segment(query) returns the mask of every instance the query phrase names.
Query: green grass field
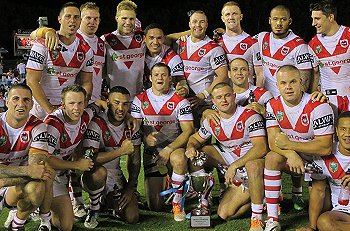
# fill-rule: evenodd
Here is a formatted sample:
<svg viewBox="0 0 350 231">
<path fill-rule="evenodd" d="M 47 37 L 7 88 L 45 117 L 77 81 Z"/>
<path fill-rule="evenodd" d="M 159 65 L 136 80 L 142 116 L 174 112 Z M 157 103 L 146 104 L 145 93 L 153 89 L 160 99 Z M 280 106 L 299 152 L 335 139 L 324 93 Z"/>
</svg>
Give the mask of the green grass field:
<svg viewBox="0 0 350 231">
<path fill-rule="evenodd" d="M 162 212 L 153 212 L 149 211 L 145 208 L 141 208 L 140 213 L 140 219 L 139 223 L 132 225 L 127 224 L 110 216 L 103 214 L 100 215 L 99 220 L 99 226 L 95 230 L 103 231 L 122 230 L 151 230 L 174 231 L 189 230 L 189 221 L 177 222 L 173 221 L 173 215 L 170 211 L 172 206 L 165 206 Z M 308 219 L 307 209 L 301 212 L 294 211 L 291 199 L 291 183 L 290 176 L 283 174 L 283 190 L 284 200 L 282 203 L 282 213 L 280 221 L 282 226 L 282 230 L 294 230 L 299 227 L 307 225 Z M 218 184 L 217 183 L 213 193 L 214 208 L 212 216 L 213 230 L 221 230 L 228 231 L 226 230 L 242 231 L 249 230 L 250 218 L 250 212 L 245 218 L 237 219 L 226 222 L 219 220 L 216 211 L 219 192 Z M 138 189 L 141 195 L 144 202 L 144 198 L 143 181 L 144 181 L 143 170 L 140 172 Z M 31 221 L 25 225 L 26 230 L 32 231 L 36 230 L 40 223 Z M 197 199 L 190 201 L 186 204 L 186 213 L 196 206 Z M 82 222 L 76 222 L 72 230 L 87 230 L 84 226 Z M 7 209 L 4 209 L 0 215 L 1 227 L 7 216 Z M 303 188 L 304 199 L 308 202 L 308 190 L 305 183 Z"/>
</svg>

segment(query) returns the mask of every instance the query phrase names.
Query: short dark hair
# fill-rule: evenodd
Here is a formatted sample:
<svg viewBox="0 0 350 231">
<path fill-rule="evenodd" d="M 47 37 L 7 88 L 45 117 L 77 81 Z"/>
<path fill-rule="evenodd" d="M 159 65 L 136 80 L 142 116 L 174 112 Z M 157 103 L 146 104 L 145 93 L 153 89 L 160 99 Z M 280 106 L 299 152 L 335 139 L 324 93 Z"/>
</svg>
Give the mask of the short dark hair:
<svg viewBox="0 0 350 231">
<path fill-rule="evenodd" d="M 113 93 L 120 93 L 124 95 L 129 95 L 130 97 L 130 93 L 127 88 L 126 88 L 122 86 L 115 86 L 111 88 L 109 94 L 110 95 Z"/>
<path fill-rule="evenodd" d="M 161 62 L 157 62 L 159 63 L 154 64 L 151 69 L 151 75 L 153 70 L 155 67 L 166 67 L 168 71 L 169 76 L 171 76 L 171 71 L 170 67 L 166 64 Z"/>
<path fill-rule="evenodd" d="M 12 90 L 19 89 L 24 89 L 30 91 L 31 95 L 32 93 L 32 92 L 31 88 L 27 85 L 23 83 L 19 83 L 14 85 L 13 85 L 9 88 L 8 93 L 9 94 Z"/>
<path fill-rule="evenodd" d="M 332 0 L 323 0 L 313 3 L 310 4 L 310 12 L 315 11 L 322 11 L 324 15 L 328 17 L 331 14 L 333 14 L 335 19 L 337 18 L 337 9 L 335 5 Z"/>
<path fill-rule="evenodd" d="M 343 112 L 339 115 L 335 125 L 336 125 L 337 128 L 339 123 L 339 122 L 341 118 L 350 118 L 350 111 L 346 111 L 344 112 Z"/>
<path fill-rule="evenodd" d="M 144 32 L 144 36 L 145 35 L 147 34 L 149 30 L 154 29 L 159 29 L 163 31 L 164 34 L 164 31 L 161 26 L 160 24 L 156 23 L 152 23 L 150 24 L 145 28 L 143 32 Z"/>
<path fill-rule="evenodd" d="M 68 92 L 70 92 L 83 93 L 84 97 L 84 99 L 86 99 L 87 93 L 85 89 L 80 85 L 76 84 L 72 84 L 74 85 L 69 85 L 63 88 L 61 92 L 61 99 L 63 103 L 65 96 Z"/>
<path fill-rule="evenodd" d="M 270 12 L 270 17 L 271 15 L 272 10 L 284 10 L 288 13 L 289 17 L 291 17 L 290 10 L 287 6 L 283 5 L 278 5 L 274 7 Z"/>
<path fill-rule="evenodd" d="M 80 11 L 79 5 L 75 2 L 68 2 L 64 4 L 63 4 L 60 9 L 59 14 L 60 15 L 61 15 L 65 8 L 70 7 L 75 7 Z"/>
</svg>

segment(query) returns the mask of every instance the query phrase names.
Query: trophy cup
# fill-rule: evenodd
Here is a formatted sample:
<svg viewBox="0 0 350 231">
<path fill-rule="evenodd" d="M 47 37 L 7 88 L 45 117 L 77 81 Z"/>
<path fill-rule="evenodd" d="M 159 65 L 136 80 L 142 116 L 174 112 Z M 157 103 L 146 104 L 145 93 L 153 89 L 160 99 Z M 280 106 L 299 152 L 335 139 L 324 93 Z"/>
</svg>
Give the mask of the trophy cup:
<svg viewBox="0 0 350 231">
<path fill-rule="evenodd" d="M 190 226 L 192 228 L 210 228 L 211 224 L 210 215 L 210 210 L 207 208 L 202 206 L 202 196 L 206 191 L 209 187 L 209 184 L 210 174 L 204 173 L 194 173 L 190 174 L 190 181 L 191 185 L 196 192 L 198 193 L 199 199 L 199 204 L 196 208 L 191 211 Z"/>
</svg>

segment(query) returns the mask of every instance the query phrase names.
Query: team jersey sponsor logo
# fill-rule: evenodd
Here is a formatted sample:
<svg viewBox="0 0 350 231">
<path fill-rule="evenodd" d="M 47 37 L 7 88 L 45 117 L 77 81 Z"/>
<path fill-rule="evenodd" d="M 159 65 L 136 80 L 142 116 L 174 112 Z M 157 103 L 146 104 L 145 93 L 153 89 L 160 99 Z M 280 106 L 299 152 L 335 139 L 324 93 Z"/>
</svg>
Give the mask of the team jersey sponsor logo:
<svg viewBox="0 0 350 231">
<path fill-rule="evenodd" d="M 53 50 L 55 51 L 52 51 L 52 57 L 53 59 L 57 59 L 59 56 L 59 52 L 57 50 Z"/>
<path fill-rule="evenodd" d="M 182 62 L 178 64 L 173 68 L 172 69 L 173 74 L 174 73 L 184 71 L 184 66 Z"/>
<path fill-rule="evenodd" d="M 240 43 L 240 48 L 243 50 L 247 50 L 248 49 L 248 45 L 245 43 Z"/>
<path fill-rule="evenodd" d="M 43 132 L 34 137 L 33 141 L 36 142 L 40 141 L 43 142 L 48 142 L 48 137 L 47 132 Z"/>
<path fill-rule="evenodd" d="M 340 45 L 343 49 L 344 48 L 348 47 L 349 43 L 348 45 L 348 40 L 346 39 L 342 39 L 344 40 L 340 40 Z"/>
<path fill-rule="evenodd" d="M 208 133 L 208 132 L 203 125 L 202 127 L 201 125 L 200 131 L 205 135 L 209 134 Z"/>
<path fill-rule="evenodd" d="M 55 73 L 55 69 L 53 67 L 49 67 L 48 69 L 47 67 L 47 74 L 50 74 L 51 75 Z"/>
<path fill-rule="evenodd" d="M 149 106 L 149 102 L 145 101 L 146 102 L 142 102 L 142 107 L 143 109 L 147 109 Z"/>
<path fill-rule="evenodd" d="M 138 131 L 132 136 L 131 140 L 136 140 L 141 138 L 141 131 L 140 130 Z"/>
<path fill-rule="evenodd" d="M 64 143 L 67 141 L 67 136 L 64 132 L 61 137 L 61 142 Z"/>
<path fill-rule="evenodd" d="M 173 102 L 167 102 L 167 108 L 170 110 L 174 110 L 175 106 L 175 103 Z"/>
<path fill-rule="evenodd" d="M 78 61 L 82 62 L 84 59 L 84 53 L 79 51 L 78 53 L 77 51 L 77 57 Z"/>
<path fill-rule="evenodd" d="M 315 47 L 315 53 L 317 54 L 321 53 L 322 49 L 322 45 L 319 45 Z"/>
<path fill-rule="evenodd" d="M 266 115 L 266 120 L 275 120 L 275 117 L 273 113 L 267 112 Z"/>
<path fill-rule="evenodd" d="M 182 115 L 191 114 L 192 113 L 192 109 L 191 106 L 187 106 L 185 107 L 180 109 L 179 114 Z"/>
<path fill-rule="evenodd" d="M 143 42 L 142 41 L 142 36 L 140 34 L 136 34 L 138 35 L 135 35 L 135 40 L 139 43 Z"/>
<path fill-rule="evenodd" d="M 263 47 L 264 50 L 267 49 L 268 45 L 268 42 L 264 42 Z"/>
<path fill-rule="evenodd" d="M 220 127 L 215 127 L 214 130 L 214 134 L 215 132 L 216 136 L 219 136 L 221 132 L 221 131 Z"/>
<path fill-rule="evenodd" d="M 198 52 L 198 56 L 203 57 L 205 55 L 206 51 L 206 49 L 201 48 Z"/>
<path fill-rule="evenodd" d="M 57 138 L 52 135 L 48 133 L 47 135 L 48 145 L 55 148 L 57 144 Z"/>
<path fill-rule="evenodd" d="M 86 62 L 86 66 L 93 66 L 94 62 L 94 58 L 93 57 Z"/>
<path fill-rule="evenodd" d="M 265 126 L 263 121 L 258 121 L 254 123 L 250 125 L 249 124 L 248 131 L 250 132 L 259 131 L 257 130 L 262 130 L 266 127 Z"/>
<path fill-rule="evenodd" d="M 338 171 L 338 163 L 334 162 L 330 162 L 329 167 L 330 171 L 334 173 Z"/>
<path fill-rule="evenodd" d="M 236 129 L 238 132 L 242 132 L 244 128 L 243 123 L 242 121 L 238 121 L 236 125 Z"/>
<path fill-rule="evenodd" d="M 45 57 L 45 56 L 33 50 L 32 49 L 29 56 L 29 60 L 30 60 L 37 63 L 42 64 L 44 63 Z"/>
<path fill-rule="evenodd" d="M 301 122 L 303 126 L 308 126 L 309 124 L 309 120 L 307 116 L 307 114 L 302 114 L 301 118 Z"/>
<path fill-rule="evenodd" d="M 310 54 L 308 53 L 304 53 L 306 54 L 302 54 L 297 56 L 297 64 L 301 64 L 304 63 L 309 62 L 311 61 L 310 56 Z"/>
<path fill-rule="evenodd" d="M 81 130 L 80 131 L 82 134 L 86 131 L 87 127 L 86 123 L 84 122 L 81 126 Z"/>
<path fill-rule="evenodd" d="M 287 55 L 289 52 L 290 48 L 286 46 L 283 46 L 281 50 L 281 54 L 283 55 Z"/>
<path fill-rule="evenodd" d="M 143 58 L 145 54 L 142 51 L 141 53 L 129 54 L 124 54 L 118 55 L 115 53 L 112 54 L 111 57 L 113 61 L 117 61 L 118 59 L 121 60 L 125 60 L 138 59 Z"/>
<path fill-rule="evenodd" d="M 27 143 L 29 140 L 29 132 L 27 131 L 23 131 L 20 135 L 20 141 L 23 143 Z"/>
<path fill-rule="evenodd" d="M 111 133 L 108 131 L 106 131 L 104 135 L 105 140 L 107 140 L 108 141 L 111 137 Z"/>
<path fill-rule="evenodd" d="M 214 61 L 215 65 L 219 65 L 227 63 L 226 62 L 226 54 L 223 54 L 219 56 L 214 58 Z"/>
<path fill-rule="evenodd" d="M 284 118 L 284 112 L 280 111 L 277 111 L 277 119 L 279 122 L 283 120 Z"/>
<path fill-rule="evenodd" d="M 101 51 L 104 51 L 104 43 L 98 43 L 98 46 Z"/>
<path fill-rule="evenodd" d="M 112 61 L 117 61 L 118 57 L 119 56 L 115 53 L 114 52 L 111 56 Z"/>
<path fill-rule="evenodd" d="M 134 104 L 132 104 L 131 107 L 131 112 L 140 113 L 141 111 L 141 109 L 137 106 Z"/>
<path fill-rule="evenodd" d="M 92 140 L 97 142 L 101 141 L 100 140 L 99 132 L 98 134 L 96 131 L 89 129 L 87 129 L 85 136 L 86 139 Z"/>
<path fill-rule="evenodd" d="M 256 54 L 256 58 L 259 62 L 261 60 L 261 56 L 260 52 L 257 52 Z"/>
<path fill-rule="evenodd" d="M 332 125 L 333 125 L 333 115 L 331 114 L 324 116 L 316 119 L 316 120 L 313 121 L 313 127 L 315 130 L 326 127 Z"/>
<path fill-rule="evenodd" d="M 6 136 L 1 136 L 0 139 L 0 147 L 6 144 L 7 138 Z"/>
<path fill-rule="evenodd" d="M 200 67 L 194 66 L 192 66 L 186 65 L 185 68 L 186 73 L 188 71 L 199 71 L 199 72 L 207 70 L 206 68 L 202 67 L 198 66 Z"/>
</svg>

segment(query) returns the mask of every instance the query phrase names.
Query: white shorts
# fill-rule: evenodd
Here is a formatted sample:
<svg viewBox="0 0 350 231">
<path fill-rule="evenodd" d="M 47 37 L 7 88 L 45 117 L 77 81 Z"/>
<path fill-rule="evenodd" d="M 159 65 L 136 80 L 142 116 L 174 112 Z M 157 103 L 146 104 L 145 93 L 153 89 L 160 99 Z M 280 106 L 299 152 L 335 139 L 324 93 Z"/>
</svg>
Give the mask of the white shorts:
<svg viewBox="0 0 350 231">
<path fill-rule="evenodd" d="M 68 192 L 68 178 L 66 174 L 62 175 L 59 175 L 61 176 L 56 175 L 54 180 L 53 183 L 53 197 L 57 197 L 63 195 L 69 195 Z"/>
<path fill-rule="evenodd" d="M 5 203 L 5 197 L 7 192 L 9 188 L 10 187 L 2 187 L 4 188 L 0 188 L 0 210 L 1 212 L 4 207 Z"/>
<path fill-rule="evenodd" d="M 120 169 L 107 169 L 107 178 L 105 187 L 105 191 L 108 193 L 113 191 L 114 189 L 115 184 L 116 186 L 119 190 L 122 190 L 124 187 L 125 183 L 125 179 L 123 174 Z"/>
<path fill-rule="evenodd" d="M 345 213 L 349 215 L 350 215 L 350 205 L 345 206 L 341 205 L 339 205 L 335 206 L 332 210 L 332 211 L 336 211 Z"/>
</svg>

